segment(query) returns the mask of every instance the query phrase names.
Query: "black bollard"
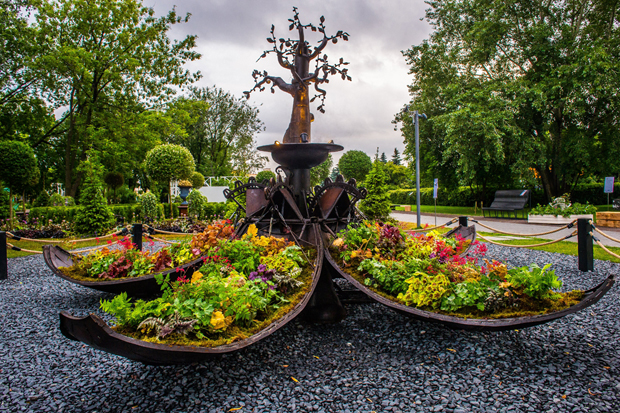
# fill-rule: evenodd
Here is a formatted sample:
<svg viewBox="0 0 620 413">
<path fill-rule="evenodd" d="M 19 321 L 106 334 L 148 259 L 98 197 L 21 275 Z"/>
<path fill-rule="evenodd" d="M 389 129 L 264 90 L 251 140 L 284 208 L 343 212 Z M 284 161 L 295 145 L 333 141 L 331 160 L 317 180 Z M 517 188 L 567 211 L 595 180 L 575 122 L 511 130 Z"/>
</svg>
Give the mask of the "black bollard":
<svg viewBox="0 0 620 413">
<path fill-rule="evenodd" d="M 578 231 L 578 266 L 580 271 L 593 271 L 593 238 L 590 234 L 592 231 L 592 227 L 588 218 L 578 219 L 577 227 Z"/>
<path fill-rule="evenodd" d="M 133 241 L 132 241 L 138 251 L 142 251 L 142 247 L 143 227 L 141 223 L 139 224 L 133 224 Z"/>
<path fill-rule="evenodd" d="M 7 245 L 6 234 L 4 231 L 0 231 L 0 280 L 4 280 L 8 279 L 8 274 L 7 253 Z"/>
<path fill-rule="evenodd" d="M 460 225 L 464 227 L 468 227 L 468 217 L 466 216 L 460 216 L 459 219 L 459 225 Z"/>
</svg>

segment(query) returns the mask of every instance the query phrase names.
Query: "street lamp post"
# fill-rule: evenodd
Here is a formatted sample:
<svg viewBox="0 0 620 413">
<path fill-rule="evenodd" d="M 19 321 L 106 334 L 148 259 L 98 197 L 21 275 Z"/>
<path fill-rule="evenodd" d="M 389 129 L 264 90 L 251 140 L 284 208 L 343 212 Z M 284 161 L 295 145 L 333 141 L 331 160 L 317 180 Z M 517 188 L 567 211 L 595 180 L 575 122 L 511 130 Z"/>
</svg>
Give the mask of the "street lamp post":
<svg viewBox="0 0 620 413">
<path fill-rule="evenodd" d="M 415 146 L 416 168 L 416 200 L 417 222 L 417 228 L 421 227 L 420 194 L 420 165 L 419 142 L 419 119 L 422 118 L 426 120 L 427 118 L 426 114 L 421 114 L 416 110 L 411 112 L 415 129 Z M 409 106 L 407 106 L 407 110 L 409 110 Z"/>
</svg>

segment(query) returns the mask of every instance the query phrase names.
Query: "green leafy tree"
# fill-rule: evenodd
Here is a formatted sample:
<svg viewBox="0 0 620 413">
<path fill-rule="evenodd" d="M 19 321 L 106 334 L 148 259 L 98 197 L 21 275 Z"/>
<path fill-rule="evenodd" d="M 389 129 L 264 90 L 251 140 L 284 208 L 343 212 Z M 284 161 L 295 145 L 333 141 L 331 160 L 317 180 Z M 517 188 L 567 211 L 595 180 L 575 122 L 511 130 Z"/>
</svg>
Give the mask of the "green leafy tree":
<svg viewBox="0 0 620 413">
<path fill-rule="evenodd" d="M 157 108 L 172 98 L 177 88 L 187 85 L 199 78 L 199 74 L 192 73 L 182 67 L 184 63 L 198 59 L 200 55 L 192 51 L 195 46 L 195 36 L 188 36 L 178 41 L 172 41 L 167 37 L 171 26 L 189 19 L 178 16 L 174 9 L 164 16 L 157 18 L 153 9 L 144 7 L 140 0 L 31 0 L 37 11 L 33 27 L 37 34 L 33 41 L 46 46 L 46 52 L 34 61 L 33 68 L 43 76 L 42 92 L 54 110 L 66 108 L 53 131 L 44 135 L 34 146 L 49 143 L 58 148 L 58 159 L 63 165 L 57 170 L 62 174 L 67 194 L 73 196 L 80 185 L 81 175 L 75 167 L 84 160 L 89 149 L 95 149 L 121 162 L 123 154 L 134 150 L 146 153 L 145 142 L 149 142 L 151 148 L 156 143 L 145 124 L 154 117 L 144 112 Z"/>
<path fill-rule="evenodd" d="M 258 116 L 258 109 L 251 107 L 244 99 L 240 99 L 214 86 L 205 88 L 192 88 L 189 97 L 179 98 L 171 107 L 170 112 L 177 122 L 183 125 L 186 133 L 180 136 L 170 136 L 168 142 L 182 145 L 190 150 L 196 162 L 197 169 L 202 173 L 209 176 L 217 176 L 230 175 L 233 170 L 242 170 L 244 175 L 246 171 L 262 167 L 266 158 L 256 154 L 255 145 L 255 135 L 264 128 Z"/>
<path fill-rule="evenodd" d="M 116 193 L 117 189 L 124 185 L 125 182 L 123 174 L 118 172 L 109 172 L 104 176 L 104 181 L 109 188 L 113 191 L 113 197 L 116 202 Z"/>
<path fill-rule="evenodd" d="M 390 205 L 390 201 L 388 193 L 387 178 L 385 171 L 385 166 L 379 159 L 373 162 L 372 167 L 367 176 L 365 182 L 365 186 L 368 192 L 366 198 L 361 201 L 361 209 L 370 219 L 383 220 L 389 216 L 391 210 Z"/>
<path fill-rule="evenodd" d="M 191 177 L 195 169 L 194 159 L 188 149 L 179 145 L 169 144 L 164 144 L 156 147 L 147 153 L 145 163 L 146 169 L 151 178 L 168 186 L 168 198 L 170 205 L 170 210 L 172 214 L 172 201 L 170 183 L 173 180 L 187 179 Z"/>
<path fill-rule="evenodd" d="M 76 213 L 75 220 L 76 232 L 86 234 L 94 234 L 102 235 L 114 225 L 114 215 L 109 207 L 104 194 L 104 189 L 102 180 L 103 168 L 97 158 L 96 153 L 91 151 L 88 158 L 80 165 L 80 169 L 85 177 L 80 197 L 80 207 Z"/>
<path fill-rule="evenodd" d="M 406 188 L 413 177 L 410 171 L 406 166 L 400 165 L 396 165 L 391 161 L 384 164 L 384 167 L 387 179 L 387 183 L 390 189 Z"/>
<path fill-rule="evenodd" d="M 338 167 L 341 174 L 347 179 L 353 178 L 359 181 L 363 181 L 370 170 L 372 166 L 372 162 L 369 156 L 365 152 L 357 150 L 350 150 L 343 154 L 338 163 Z"/>
<path fill-rule="evenodd" d="M 428 122 L 421 123 L 421 135 L 433 136 L 425 149 L 443 169 L 455 169 L 461 183 L 483 186 L 510 184 L 533 169 L 538 176 L 548 198 L 568 192 L 586 171 L 602 176 L 620 169 L 620 132 L 617 126 L 620 116 L 620 96 L 616 93 L 620 86 L 620 33 L 620 3 L 588 0 L 582 2 L 553 0 L 547 1 L 450 0 L 431 2 L 426 16 L 436 29 L 429 39 L 405 52 L 415 81 L 410 87 L 414 107 L 430 116 Z M 410 154 L 413 135 L 410 128 L 405 134 Z"/>
<path fill-rule="evenodd" d="M 192 184 L 192 187 L 197 190 L 204 186 L 205 181 L 205 177 L 199 172 L 195 171 L 191 176 L 189 180 Z"/>
<path fill-rule="evenodd" d="M 25 143 L 18 141 L 4 141 L 0 143 L 0 172 L 0 179 L 9 190 L 9 206 L 10 210 L 9 217 L 12 223 L 13 217 L 13 206 L 12 201 L 14 193 L 22 193 L 26 188 L 35 184 L 38 179 L 39 173 L 34 152 L 30 146 Z"/>
<path fill-rule="evenodd" d="M 331 154 L 329 154 L 327 159 L 324 162 L 310 170 L 310 180 L 311 186 L 319 185 L 329 176 L 333 165 L 333 159 Z"/>
<path fill-rule="evenodd" d="M 188 208 L 188 212 L 189 216 L 193 217 L 197 217 L 200 219 L 204 218 L 204 214 L 206 205 L 208 201 L 207 197 L 203 195 L 197 190 L 192 190 L 187 198 L 188 204 L 189 202 Z"/>
</svg>

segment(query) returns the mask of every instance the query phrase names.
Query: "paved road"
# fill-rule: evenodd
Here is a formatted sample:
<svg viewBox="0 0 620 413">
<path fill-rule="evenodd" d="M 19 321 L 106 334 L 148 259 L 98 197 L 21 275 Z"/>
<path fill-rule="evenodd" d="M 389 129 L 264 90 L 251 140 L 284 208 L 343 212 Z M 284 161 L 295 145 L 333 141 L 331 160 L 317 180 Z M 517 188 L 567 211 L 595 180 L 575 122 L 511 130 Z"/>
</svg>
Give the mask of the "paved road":
<svg viewBox="0 0 620 413">
<path fill-rule="evenodd" d="M 484 219 L 478 217 L 477 220 L 483 224 L 496 229 L 507 232 L 523 234 L 528 234 L 544 232 L 558 228 L 558 225 L 528 224 L 526 220 Z M 392 212 L 391 216 L 400 221 L 409 222 L 417 222 L 417 217 L 415 213 Z M 537 236 L 539 238 L 553 240 L 563 237 L 572 233 L 577 227 L 570 229 L 565 229 L 561 231 L 547 235 Z M 435 215 L 421 214 L 421 224 L 435 225 Z M 604 237 L 599 234 L 594 234 L 602 242 L 602 245 L 620 247 L 620 243 L 615 242 Z M 602 228 L 602 231 L 616 239 L 620 239 L 620 229 Z M 442 225 L 451 219 L 451 217 L 445 216 L 437 216 L 436 221 L 438 225 Z M 491 232 L 491 231 L 477 224 L 475 230 L 485 232 Z M 577 242 L 577 236 L 568 239 L 568 241 Z M 495 242 L 498 239 L 493 236 Z M 498 234 L 499 238 L 503 234 Z"/>
</svg>

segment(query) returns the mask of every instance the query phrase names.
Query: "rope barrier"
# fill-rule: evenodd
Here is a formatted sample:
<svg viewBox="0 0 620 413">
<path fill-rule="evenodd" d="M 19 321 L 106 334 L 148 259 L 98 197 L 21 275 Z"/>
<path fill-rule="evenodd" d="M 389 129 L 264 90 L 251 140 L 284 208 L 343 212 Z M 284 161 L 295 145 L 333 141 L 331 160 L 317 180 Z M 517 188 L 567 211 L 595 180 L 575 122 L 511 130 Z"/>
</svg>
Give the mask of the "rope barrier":
<svg viewBox="0 0 620 413">
<path fill-rule="evenodd" d="M 175 232 L 166 231 L 154 228 L 148 225 L 144 224 L 148 231 L 149 229 L 155 231 L 153 232 L 158 232 L 163 234 L 176 235 L 193 235 L 193 233 Z"/>
<path fill-rule="evenodd" d="M 407 230 L 410 232 L 421 232 L 428 231 L 445 227 L 446 226 L 448 226 L 458 221 L 458 218 L 453 218 L 452 220 L 442 225 L 438 226 L 424 228 L 420 229 L 412 230 Z"/>
<path fill-rule="evenodd" d="M 563 241 L 577 235 L 577 229 L 573 233 L 557 240 L 553 240 L 548 242 L 536 244 L 526 245 L 518 245 L 498 243 L 488 239 L 479 233 L 476 235 L 481 238 L 487 242 L 497 245 L 510 247 L 521 248 L 526 248 L 543 246 L 552 244 Z"/>
<path fill-rule="evenodd" d="M 33 239 L 21 237 L 15 235 L 10 232 L 5 232 L 8 236 L 16 241 L 28 241 L 40 243 L 51 244 L 60 244 L 71 243 L 86 242 L 96 240 L 100 240 L 104 239 L 123 234 L 123 233 L 126 230 L 124 229 L 115 233 L 104 236 L 83 239 L 67 240 L 61 241 L 49 240 Z"/>
<path fill-rule="evenodd" d="M 576 220 L 567 225 L 561 227 L 550 231 L 538 233 L 525 234 L 517 233 L 512 233 L 499 230 L 488 226 L 482 223 L 471 217 L 467 218 L 473 222 L 485 228 L 493 231 L 499 233 L 508 235 L 521 236 L 529 237 L 527 236 L 536 236 L 545 235 L 557 232 L 568 228 L 568 229 L 572 228 L 575 224 Z"/>
<path fill-rule="evenodd" d="M 594 240 L 597 244 L 602 249 L 609 254 L 618 259 L 620 259 L 620 255 L 614 253 L 605 247 L 598 239 L 594 238 Z"/>
<path fill-rule="evenodd" d="M 597 228 L 593 225 L 592 224 L 592 228 L 597 232 L 603 236 L 609 239 L 618 243 L 620 243 L 620 240 L 610 236 Z"/>
<path fill-rule="evenodd" d="M 30 253 L 41 254 L 43 254 L 43 252 L 39 251 L 30 250 L 17 247 L 7 242 L 7 246 L 11 248 L 12 250 Z"/>
<path fill-rule="evenodd" d="M 178 244 L 179 242 L 170 241 L 155 237 L 152 236 L 147 234 L 143 234 L 143 237 L 153 240 L 161 242 L 168 244 Z"/>
</svg>

